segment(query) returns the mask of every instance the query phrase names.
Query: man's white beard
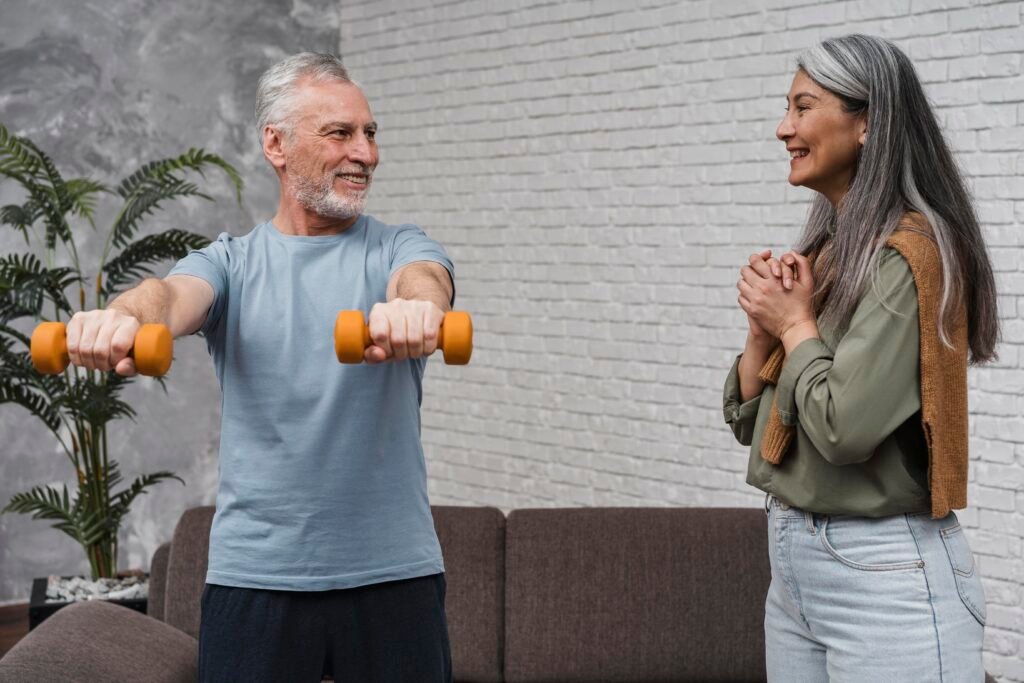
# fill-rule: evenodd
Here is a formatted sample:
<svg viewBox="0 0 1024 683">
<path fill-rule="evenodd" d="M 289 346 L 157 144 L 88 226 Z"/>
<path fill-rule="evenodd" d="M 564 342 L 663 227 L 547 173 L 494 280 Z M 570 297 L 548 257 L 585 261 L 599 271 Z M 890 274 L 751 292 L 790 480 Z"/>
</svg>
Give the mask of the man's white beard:
<svg viewBox="0 0 1024 683">
<path fill-rule="evenodd" d="M 307 210 L 325 218 L 344 219 L 354 218 L 363 212 L 368 190 L 356 191 L 346 190 L 341 193 L 335 191 L 334 184 L 337 174 L 333 171 L 316 178 L 297 173 L 290 176 L 291 192 L 298 203 Z M 367 186 L 369 188 L 369 176 Z"/>
</svg>

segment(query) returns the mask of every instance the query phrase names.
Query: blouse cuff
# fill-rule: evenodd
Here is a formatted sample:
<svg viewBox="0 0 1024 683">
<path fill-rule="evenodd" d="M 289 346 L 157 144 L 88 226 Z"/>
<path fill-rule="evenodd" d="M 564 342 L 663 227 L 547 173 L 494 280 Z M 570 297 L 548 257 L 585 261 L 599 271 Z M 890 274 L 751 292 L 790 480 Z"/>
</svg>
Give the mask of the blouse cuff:
<svg viewBox="0 0 1024 683">
<path fill-rule="evenodd" d="M 736 358 L 726 380 L 723 395 L 723 411 L 726 424 L 732 425 L 754 420 L 757 416 L 761 395 L 761 393 L 745 402 L 741 401 L 740 385 L 738 369 L 742 354 Z"/>
<path fill-rule="evenodd" d="M 791 426 L 796 425 L 798 420 L 797 403 L 795 393 L 797 384 L 800 378 L 810 365 L 816 361 L 822 359 L 833 360 L 833 351 L 819 339 L 811 338 L 802 342 L 787 356 L 777 385 L 775 399 L 781 420 L 784 425 Z"/>
</svg>

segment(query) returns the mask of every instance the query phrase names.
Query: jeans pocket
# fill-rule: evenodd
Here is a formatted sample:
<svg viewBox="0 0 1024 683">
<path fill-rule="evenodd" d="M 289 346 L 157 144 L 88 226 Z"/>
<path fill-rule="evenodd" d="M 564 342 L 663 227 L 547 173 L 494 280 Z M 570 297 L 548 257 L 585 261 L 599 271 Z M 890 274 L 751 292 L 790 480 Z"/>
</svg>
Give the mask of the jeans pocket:
<svg viewBox="0 0 1024 683">
<path fill-rule="evenodd" d="M 980 576 L 977 573 L 973 555 L 961 526 L 957 525 L 940 531 L 941 536 L 953 573 L 957 589 L 962 602 L 983 627 L 986 621 L 986 611 L 984 591 Z"/>
<path fill-rule="evenodd" d="M 911 531 L 901 515 L 887 518 L 872 519 L 860 518 L 826 518 L 821 527 L 819 536 L 823 546 L 832 557 L 848 567 L 862 571 L 895 571 L 921 569 L 924 565 L 917 553 Z"/>
</svg>

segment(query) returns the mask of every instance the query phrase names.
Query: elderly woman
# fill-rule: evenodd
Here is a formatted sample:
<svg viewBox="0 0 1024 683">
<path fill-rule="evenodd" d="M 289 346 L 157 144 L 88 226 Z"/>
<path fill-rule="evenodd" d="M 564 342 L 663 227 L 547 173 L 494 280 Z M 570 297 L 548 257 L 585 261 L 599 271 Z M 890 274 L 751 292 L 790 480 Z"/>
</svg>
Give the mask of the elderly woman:
<svg viewBox="0 0 1024 683">
<path fill-rule="evenodd" d="M 799 246 L 776 260 L 768 250 L 751 256 L 737 285 L 749 328 L 746 344 L 726 381 L 723 412 L 738 441 L 751 447 L 747 482 L 766 492 L 772 582 L 765 606 L 768 681 L 981 681 L 985 596 L 968 545 L 953 509 L 965 507 L 968 458 L 967 364 L 993 360 L 999 333 L 992 269 L 968 193 L 908 58 L 895 45 L 873 36 L 851 35 L 827 40 L 801 55 L 777 135 L 790 153 L 789 182 L 817 192 Z"/>
</svg>

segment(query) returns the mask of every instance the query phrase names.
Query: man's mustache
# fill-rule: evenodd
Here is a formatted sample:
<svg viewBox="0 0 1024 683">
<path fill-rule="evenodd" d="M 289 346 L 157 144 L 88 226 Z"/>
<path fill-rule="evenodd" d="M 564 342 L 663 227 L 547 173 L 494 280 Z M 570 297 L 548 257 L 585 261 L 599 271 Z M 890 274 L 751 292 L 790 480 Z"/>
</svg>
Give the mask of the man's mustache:
<svg viewBox="0 0 1024 683">
<path fill-rule="evenodd" d="M 365 175 L 369 177 L 373 174 L 373 168 L 367 165 L 362 164 L 358 164 L 354 167 L 342 168 L 335 169 L 335 175 Z"/>
</svg>

